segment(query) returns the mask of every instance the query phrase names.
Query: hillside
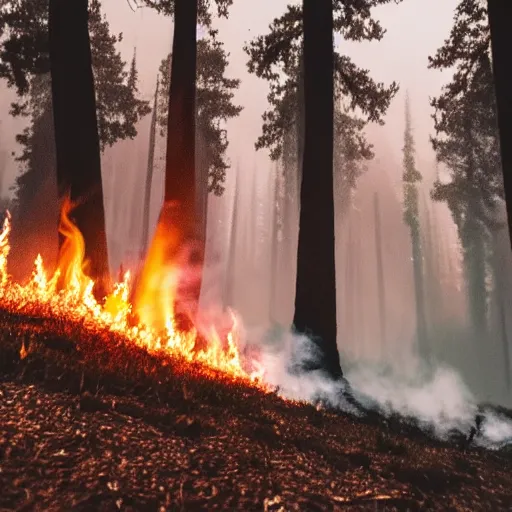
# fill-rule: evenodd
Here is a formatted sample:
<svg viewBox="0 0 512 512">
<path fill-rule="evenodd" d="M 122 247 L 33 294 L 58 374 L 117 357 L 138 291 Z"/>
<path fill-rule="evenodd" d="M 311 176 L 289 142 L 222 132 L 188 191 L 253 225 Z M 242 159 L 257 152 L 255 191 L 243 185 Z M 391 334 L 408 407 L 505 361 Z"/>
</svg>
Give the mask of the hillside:
<svg viewBox="0 0 512 512">
<path fill-rule="evenodd" d="M 293 403 L 200 366 L 153 355 L 127 344 L 110 333 L 85 331 L 81 326 L 0 312 L 0 469 L 0 510 L 127 510 L 444 510 L 490 511 L 509 510 L 512 506 L 512 458 L 506 452 L 493 452 L 470 447 L 460 440 L 450 444 L 436 441 L 398 419 L 388 420 L 372 415 L 360 420 L 334 411 L 318 410 L 311 405 Z"/>
</svg>

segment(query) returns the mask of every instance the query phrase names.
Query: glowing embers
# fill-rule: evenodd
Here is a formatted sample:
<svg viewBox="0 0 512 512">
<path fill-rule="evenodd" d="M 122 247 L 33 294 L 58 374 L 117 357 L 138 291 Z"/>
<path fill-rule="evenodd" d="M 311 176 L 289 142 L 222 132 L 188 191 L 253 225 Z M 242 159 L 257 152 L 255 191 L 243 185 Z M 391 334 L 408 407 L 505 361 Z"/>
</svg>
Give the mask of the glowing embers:
<svg viewBox="0 0 512 512">
<path fill-rule="evenodd" d="M 72 207 L 71 201 L 65 200 L 61 212 L 60 231 L 65 240 L 60 251 L 58 268 L 50 278 L 47 274 L 40 254 L 36 259 L 31 279 L 24 285 L 12 281 L 8 274 L 7 265 L 10 248 L 9 235 L 11 230 L 10 215 L 6 216 L 0 236 L 0 306 L 10 311 L 58 318 L 80 323 L 85 328 L 97 332 L 99 336 L 106 329 L 120 334 L 128 341 L 150 350 L 160 350 L 191 362 L 198 362 L 227 373 L 231 376 L 258 383 L 262 383 L 263 369 L 257 362 L 244 360 L 240 353 L 238 330 L 236 316 L 231 312 L 231 325 L 223 335 L 213 326 L 199 330 L 193 326 L 183 329 L 177 321 L 175 313 L 175 300 L 182 271 L 177 250 L 179 239 L 176 232 L 165 233 L 157 231 L 155 243 L 152 248 L 143 272 L 134 315 L 130 301 L 130 274 L 126 273 L 122 282 L 115 284 L 112 293 L 105 298 L 103 304 L 98 303 L 93 294 L 94 282 L 86 274 L 85 270 L 83 237 L 69 217 Z"/>
</svg>

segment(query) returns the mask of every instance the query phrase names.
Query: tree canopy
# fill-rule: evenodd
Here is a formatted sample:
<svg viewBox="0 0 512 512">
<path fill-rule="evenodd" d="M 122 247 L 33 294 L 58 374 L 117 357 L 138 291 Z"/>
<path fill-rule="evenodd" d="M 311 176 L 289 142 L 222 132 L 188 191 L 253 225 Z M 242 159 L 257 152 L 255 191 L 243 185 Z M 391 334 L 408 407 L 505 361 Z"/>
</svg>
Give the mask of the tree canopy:
<svg viewBox="0 0 512 512">
<path fill-rule="evenodd" d="M 240 80 L 227 78 L 225 75 L 228 64 L 228 57 L 221 43 L 215 37 L 215 32 L 210 32 L 209 37 L 198 40 L 197 57 L 197 100 L 196 105 L 197 127 L 208 152 L 207 159 L 209 166 L 209 179 L 208 190 L 218 195 L 222 194 L 226 171 L 229 165 L 226 159 L 226 151 L 228 146 L 227 131 L 221 124 L 231 118 L 238 116 L 243 108 L 233 103 L 234 93 L 239 88 Z M 158 122 L 162 136 L 166 134 L 169 96 L 171 60 L 170 53 L 167 58 L 163 59 L 159 71 L 161 85 L 158 102 Z"/>
<path fill-rule="evenodd" d="M 281 156 L 283 137 L 295 122 L 297 111 L 299 88 L 299 72 L 302 56 L 303 34 L 302 6 L 290 5 L 282 16 L 275 19 L 269 28 L 269 33 L 258 37 L 244 48 L 249 57 L 248 66 L 249 71 L 259 77 L 268 80 L 270 84 L 268 99 L 271 107 L 263 115 L 263 123 L 262 134 L 255 145 L 257 149 L 266 148 L 270 149 L 272 158 L 277 159 Z M 358 67 L 348 56 L 335 52 L 335 96 L 348 108 L 340 110 L 335 121 L 343 126 L 344 136 L 352 138 L 350 145 L 362 155 L 368 155 L 369 148 L 360 129 L 368 122 L 382 122 L 382 117 L 399 88 L 395 82 L 388 86 L 374 81 L 367 70 Z M 385 32 L 379 22 L 372 18 L 371 9 L 376 6 L 386 4 L 393 0 L 362 0 L 358 2 L 346 2 L 335 0 L 333 4 L 334 8 L 334 31 L 340 34 L 344 40 L 359 41 L 381 40 Z M 347 112 L 355 112 L 359 116 L 348 123 Z"/>
<path fill-rule="evenodd" d="M 100 0 L 89 0 L 89 25 L 94 76 L 96 86 L 98 125 L 102 149 L 113 144 L 119 140 L 136 137 L 136 123 L 150 112 L 149 103 L 139 97 L 137 86 L 137 71 L 134 58 L 130 69 L 115 47 L 122 39 L 122 34 L 115 35 L 110 32 L 109 24 L 102 12 Z M 48 40 L 48 2 L 44 0 L 19 0 L 0 5 L 0 78 L 6 79 L 9 87 L 15 87 L 22 100 L 12 106 L 12 115 L 32 115 L 36 102 L 29 100 L 35 76 L 49 73 L 50 68 Z M 46 94 L 50 95 L 49 82 L 42 81 L 36 87 L 46 83 Z M 36 96 L 40 97 L 43 91 L 36 91 Z"/>
</svg>

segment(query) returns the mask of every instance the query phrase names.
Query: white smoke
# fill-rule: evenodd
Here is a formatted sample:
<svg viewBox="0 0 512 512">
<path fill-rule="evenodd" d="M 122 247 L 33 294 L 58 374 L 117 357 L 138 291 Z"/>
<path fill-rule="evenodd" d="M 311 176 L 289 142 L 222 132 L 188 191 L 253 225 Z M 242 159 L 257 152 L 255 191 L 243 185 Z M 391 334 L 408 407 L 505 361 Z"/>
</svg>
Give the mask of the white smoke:
<svg viewBox="0 0 512 512">
<path fill-rule="evenodd" d="M 479 432 L 474 441 L 481 446 L 493 449 L 512 443 L 512 420 L 489 407 L 482 409 L 457 372 L 445 365 L 427 366 L 413 361 L 408 365 L 401 365 L 401 369 L 362 363 L 352 363 L 345 361 L 343 367 L 353 395 L 360 404 L 368 409 L 377 409 L 385 416 L 398 414 L 405 418 L 414 418 L 421 428 L 433 433 L 440 439 L 446 439 L 449 434 L 456 431 L 466 436 L 476 427 L 476 417 L 480 414 L 482 418 Z M 320 372 L 298 373 L 293 372 L 293 364 L 314 359 L 317 352 L 316 345 L 305 336 L 293 334 L 285 329 L 274 329 L 263 334 L 260 330 L 250 330 L 246 333 L 250 344 L 257 344 L 261 352 L 260 359 L 265 369 L 265 382 L 278 388 L 279 395 L 289 399 L 316 402 L 320 400 L 330 406 L 338 408 L 350 414 L 358 414 L 358 410 L 344 398 L 342 384 L 336 383 Z"/>
</svg>

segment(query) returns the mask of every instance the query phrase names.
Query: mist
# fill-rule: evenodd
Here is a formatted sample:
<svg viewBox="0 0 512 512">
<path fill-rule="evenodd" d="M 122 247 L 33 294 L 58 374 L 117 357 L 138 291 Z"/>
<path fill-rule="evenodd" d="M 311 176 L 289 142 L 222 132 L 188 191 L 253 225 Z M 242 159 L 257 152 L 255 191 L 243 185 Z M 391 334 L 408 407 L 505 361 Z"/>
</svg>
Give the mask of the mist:
<svg viewBox="0 0 512 512">
<path fill-rule="evenodd" d="M 374 10 L 387 32 L 382 41 L 370 43 L 335 41 L 336 46 L 385 85 L 395 81 L 401 86 L 386 115 L 383 126 L 369 124 L 365 131 L 376 155 L 366 165 L 348 206 L 336 195 L 336 252 L 338 319 L 338 344 L 346 377 L 360 401 L 387 414 L 397 413 L 414 417 L 444 438 L 453 429 L 468 433 L 482 402 L 512 407 L 511 356 L 512 319 L 508 305 L 512 303 L 512 256 L 506 228 L 493 241 L 494 260 L 501 278 L 499 293 L 491 293 L 488 336 L 482 338 L 473 330 L 469 306 L 470 300 L 456 225 L 445 202 L 433 202 L 429 193 L 440 170 L 429 137 L 435 133 L 430 102 L 450 79 L 450 74 L 427 69 L 428 55 L 433 55 L 450 33 L 456 0 L 409 0 L 401 5 L 391 4 Z M 259 346 L 268 381 L 289 398 L 314 401 L 321 397 L 332 405 L 356 413 L 334 384 L 319 374 L 298 378 L 289 371 L 289 359 L 315 357 L 310 341 L 290 333 L 294 304 L 299 202 L 298 184 L 269 158 L 267 150 L 255 151 L 254 144 L 261 131 L 261 116 L 267 106 L 268 84 L 248 73 L 243 45 L 254 37 L 267 31 L 268 24 L 285 10 L 288 0 L 261 0 L 257 3 L 234 2 L 228 20 L 214 20 L 229 57 L 228 77 L 242 80 L 234 101 L 244 108 L 240 116 L 227 122 L 229 167 L 222 196 L 208 195 L 206 257 L 201 300 L 203 315 L 228 307 L 236 311 L 243 323 L 245 344 Z M 139 122 L 137 138 L 117 143 L 103 153 L 102 166 L 111 275 L 117 276 L 119 268 L 136 268 L 142 245 L 142 214 L 149 145 L 150 115 Z M 136 47 L 141 96 L 151 102 L 160 61 L 170 52 L 173 32 L 172 21 L 147 8 L 136 8 L 130 3 L 105 0 L 101 3 L 114 33 L 124 32 L 119 49 L 128 62 Z M 423 176 L 420 192 L 420 209 L 425 245 L 426 312 L 428 327 L 429 359 L 420 359 L 417 349 L 411 243 L 408 228 L 403 220 L 402 159 L 405 126 L 404 111 L 406 93 L 410 100 L 417 166 Z M 16 94 L 0 82 L 0 167 L 2 197 L 10 196 L 19 165 L 11 154 L 20 150 L 14 137 L 23 129 L 23 121 L 7 114 Z M 512 439 L 512 422 L 494 412 L 486 412 L 480 443 L 493 448 Z M 154 232 L 163 197 L 165 140 L 157 139 L 149 225 Z M 506 223 L 504 205 L 500 206 L 500 222 Z"/>
</svg>

